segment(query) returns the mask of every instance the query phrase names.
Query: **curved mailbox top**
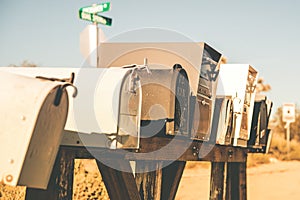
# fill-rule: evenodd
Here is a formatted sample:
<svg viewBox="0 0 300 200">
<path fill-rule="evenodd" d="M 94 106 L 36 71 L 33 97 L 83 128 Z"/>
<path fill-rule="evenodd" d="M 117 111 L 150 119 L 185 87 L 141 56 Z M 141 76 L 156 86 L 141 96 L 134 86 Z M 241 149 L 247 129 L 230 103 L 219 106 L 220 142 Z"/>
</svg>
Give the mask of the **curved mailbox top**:
<svg viewBox="0 0 300 200">
<path fill-rule="evenodd" d="M 0 102 L 0 119 L 1 123 L 0 136 L 1 145 L 0 160 L 0 181 L 10 185 L 24 185 L 37 188 L 46 188 L 61 140 L 62 136 L 62 131 L 66 123 L 68 108 L 68 97 L 66 92 L 63 88 L 64 83 L 56 82 L 22 76 L 6 72 L 0 71 L 0 91 L 1 95 Z M 55 103 L 59 96 L 59 104 Z"/>
<path fill-rule="evenodd" d="M 130 89 L 127 87 L 122 87 L 126 79 L 132 79 L 134 68 L 122 68 L 118 67 L 101 69 L 97 68 L 15 68 L 5 67 L 0 69 L 0 71 L 8 71 L 14 73 L 32 77 L 41 76 L 51 78 L 65 79 L 71 76 L 71 72 L 75 74 L 74 84 L 78 90 L 78 95 L 74 100 L 70 100 L 69 107 L 68 117 L 65 130 L 73 131 L 83 133 L 94 133 L 117 134 L 119 117 L 120 113 L 121 89 L 128 90 Z M 72 87 L 68 91 L 69 96 L 73 95 Z M 136 84 L 130 80 L 127 84 Z M 137 87 L 133 89 L 139 89 Z"/>
</svg>

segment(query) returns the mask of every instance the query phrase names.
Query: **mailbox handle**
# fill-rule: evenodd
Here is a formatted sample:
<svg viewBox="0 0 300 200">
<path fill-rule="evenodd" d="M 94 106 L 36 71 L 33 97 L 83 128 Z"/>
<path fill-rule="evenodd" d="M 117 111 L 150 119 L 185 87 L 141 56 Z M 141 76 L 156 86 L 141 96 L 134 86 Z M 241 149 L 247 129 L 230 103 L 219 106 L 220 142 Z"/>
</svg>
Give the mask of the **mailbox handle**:
<svg viewBox="0 0 300 200">
<path fill-rule="evenodd" d="M 72 96 L 74 99 L 77 95 L 78 93 L 77 86 L 76 88 L 73 84 L 69 83 L 65 83 L 67 84 L 60 85 L 57 89 L 56 94 L 54 101 L 54 105 L 56 106 L 60 106 L 58 105 L 60 104 L 63 91 L 67 88 L 65 87 L 72 86 L 74 88 L 74 92 Z"/>
</svg>

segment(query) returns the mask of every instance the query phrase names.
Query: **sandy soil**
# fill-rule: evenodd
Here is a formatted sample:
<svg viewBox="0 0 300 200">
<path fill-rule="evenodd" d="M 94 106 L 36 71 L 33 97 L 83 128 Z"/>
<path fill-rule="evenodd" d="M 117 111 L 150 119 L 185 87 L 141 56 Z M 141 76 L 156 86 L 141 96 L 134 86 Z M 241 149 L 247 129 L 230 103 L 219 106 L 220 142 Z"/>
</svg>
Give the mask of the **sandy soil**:
<svg viewBox="0 0 300 200">
<path fill-rule="evenodd" d="M 293 200 L 300 200 L 300 162 L 293 161 L 291 162 L 280 162 L 268 164 L 260 165 L 256 167 L 252 167 L 247 169 L 247 175 L 248 199 L 261 200 L 271 199 L 274 200 L 280 200 L 284 199 Z M 194 168 L 185 170 L 179 188 L 176 198 L 178 200 L 186 200 L 184 199 L 193 200 L 207 200 L 209 196 L 209 187 L 210 171 L 210 167 L 195 166 Z"/>
<path fill-rule="evenodd" d="M 250 168 L 247 169 L 248 199 L 261 200 L 269 199 L 276 200 L 280 200 L 284 199 L 291 200 L 300 200 L 300 162 L 293 161 L 291 162 L 280 162 L 262 165 Z M 103 182 L 101 180 L 101 176 L 94 161 L 92 160 L 82 161 L 76 162 L 74 184 L 74 192 L 73 199 L 104 199 L 108 199 L 107 192 L 104 188 Z M 192 167 L 187 167 L 184 172 L 176 198 L 176 200 L 205 200 L 209 199 L 210 164 L 202 164 L 193 164 Z M 24 187 L 14 188 L 15 187 L 4 186 L 0 184 L 0 200 L 7 200 L 24 199 L 25 189 Z"/>
</svg>

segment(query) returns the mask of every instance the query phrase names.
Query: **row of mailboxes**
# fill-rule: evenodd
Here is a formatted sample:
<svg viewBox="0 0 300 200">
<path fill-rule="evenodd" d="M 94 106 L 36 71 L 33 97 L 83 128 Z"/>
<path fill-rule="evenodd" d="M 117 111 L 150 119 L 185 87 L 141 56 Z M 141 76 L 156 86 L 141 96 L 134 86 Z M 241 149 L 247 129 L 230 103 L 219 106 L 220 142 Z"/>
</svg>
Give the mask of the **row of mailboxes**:
<svg viewBox="0 0 300 200">
<path fill-rule="evenodd" d="M 23 185 L 34 188 L 46 188 L 51 174 L 53 165 L 64 133 L 77 133 L 86 135 L 105 134 L 109 143 L 101 147 L 117 148 L 138 148 L 139 143 L 142 92 L 139 78 L 137 74 L 138 69 L 119 68 L 93 69 L 65 68 L 0 68 L 1 115 L 0 113 L 1 127 L 0 133 L 1 147 L 6 150 L 0 153 L 0 182 L 10 185 Z M 94 139 L 87 137 L 86 145 Z M 77 87 L 65 88 L 70 85 Z M 78 95 L 73 99 L 74 94 Z"/>
<path fill-rule="evenodd" d="M 218 144 L 231 144 L 235 146 L 247 146 L 248 140 L 249 140 L 254 106 L 254 101 L 256 93 L 256 87 L 258 75 L 257 71 L 252 67 L 248 65 L 236 64 L 223 64 L 220 68 L 220 76 L 218 84 L 216 105 L 215 109 L 214 118 L 213 129 L 216 133 L 215 142 Z"/>
<path fill-rule="evenodd" d="M 226 64 L 220 66 L 220 78 L 218 84 L 218 89 L 216 98 L 212 128 L 213 137 L 211 138 L 211 142 L 222 145 L 228 145 L 248 147 L 262 149 L 267 152 L 269 140 L 270 142 L 270 129 L 268 129 L 268 124 L 272 107 L 272 101 L 266 99 L 267 96 L 256 94 L 256 87 L 258 75 L 257 71 L 252 67 L 248 65 L 232 64 Z"/>
<path fill-rule="evenodd" d="M 269 130 L 266 125 L 268 121 L 271 108 L 270 102 L 263 99 L 255 99 L 258 74 L 254 68 L 248 65 L 232 64 L 218 65 L 222 55 L 205 43 L 196 44 L 192 43 L 127 43 L 123 44 L 113 43 L 106 43 L 101 46 L 102 52 L 100 59 L 102 67 L 92 68 L 0 68 L 0 70 L 12 73 L 32 77 L 30 78 L 20 78 L 17 86 L 5 79 L 0 91 L 6 94 L 9 89 L 16 92 L 20 89 L 24 90 L 23 101 L 33 101 L 26 106 L 26 110 L 39 105 L 33 100 L 35 96 L 46 99 L 47 87 L 36 91 L 35 95 L 29 95 L 27 82 L 34 80 L 38 85 L 49 84 L 52 91 L 54 86 L 74 84 L 78 91 L 77 97 L 73 99 L 74 88 L 69 88 L 60 95 L 64 100 L 60 100 L 64 113 L 60 111 L 62 118 L 52 119 L 51 110 L 47 109 L 41 116 L 49 115 L 46 125 L 43 118 L 35 118 L 37 125 L 40 119 L 43 123 L 37 126 L 41 129 L 37 135 L 37 139 L 32 138 L 27 140 L 37 145 L 37 140 L 48 140 L 47 149 L 51 149 L 48 156 L 41 157 L 34 146 L 32 151 L 30 145 L 24 145 L 22 150 L 32 152 L 23 156 L 35 157 L 35 162 L 49 162 L 53 164 L 61 137 L 61 130 L 65 123 L 64 133 L 77 133 L 83 135 L 80 145 L 88 146 L 94 142 L 94 135 L 105 135 L 99 142 L 106 148 L 113 148 L 136 149 L 140 148 L 140 138 L 145 137 L 173 135 L 180 135 L 196 140 L 210 141 L 222 145 L 265 147 L 268 140 Z M 23 183 L 28 186 L 40 188 L 46 188 L 45 181 L 33 183 L 28 177 L 22 178 L 21 171 L 29 169 L 22 165 L 18 165 L 19 174 L 12 176 L 21 178 L 11 180 L 10 176 L 6 176 L 9 163 L 0 168 L 0 172 L 4 178 L 14 184 Z M 57 127 L 55 139 L 40 138 L 40 133 L 46 131 L 46 137 L 52 130 L 49 126 Z M 21 102 L 9 102 L 9 97 L 1 105 L 17 106 L 15 109 L 22 111 L 23 107 L 18 107 Z M 6 121 L 7 128 L 13 123 L 13 119 L 7 118 L 2 114 L 1 119 Z M 10 155 L 1 156 L 1 164 L 10 160 Z M 47 168 L 41 167 L 49 177 L 51 170 L 51 164 Z M 140 64 L 146 57 L 149 63 Z M 31 160 L 24 157 L 19 162 L 24 161 Z M 50 99 L 56 95 L 51 91 Z M 6 73 L 3 77 L 14 76 Z M 55 124 L 58 119 L 61 123 Z M 140 60 L 139 64 L 133 63 Z M 6 135 L 0 133 L 0 137 Z M 72 145 L 78 145 L 78 141 Z M 23 83 L 22 88 L 19 83 Z M 10 132 L 15 130 L 6 130 Z"/>
<path fill-rule="evenodd" d="M 93 133 L 110 135 L 111 148 L 139 148 L 139 138 L 157 135 L 182 135 L 199 140 L 210 140 L 220 144 L 232 144 L 236 146 L 246 146 L 249 139 L 251 126 L 257 76 L 257 71 L 249 65 L 222 65 L 219 70 L 218 65 L 221 55 L 204 43 L 202 50 L 199 54 L 201 58 L 200 70 L 197 76 L 198 83 L 196 87 L 192 85 L 192 75 L 179 57 L 174 65 L 161 67 L 161 64 L 152 64 L 150 58 L 149 71 L 135 66 L 100 68 L 95 69 L 83 68 L 29 68 L 1 68 L 4 70 L 34 77 L 39 76 L 45 77 L 68 78 L 71 73 L 75 73 L 75 84 L 80 92 L 77 98 L 70 102 L 68 119 L 64 130 L 89 134 Z M 123 55 L 122 59 L 126 60 Z M 196 88 L 196 92 L 192 89 Z"/>
</svg>

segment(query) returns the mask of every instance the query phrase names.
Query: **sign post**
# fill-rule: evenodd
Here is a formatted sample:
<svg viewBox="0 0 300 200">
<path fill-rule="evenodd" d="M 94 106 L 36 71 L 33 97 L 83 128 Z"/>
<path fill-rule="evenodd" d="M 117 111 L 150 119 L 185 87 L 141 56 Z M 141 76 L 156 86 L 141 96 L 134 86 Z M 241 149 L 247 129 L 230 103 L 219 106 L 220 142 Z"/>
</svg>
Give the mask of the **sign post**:
<svg viewBox="0 0 300 200">
<path fill-rule="evenodd" d="M 103 16 L 98 14 L 99 13 L 105 12 L 110 10 L 111 7 L 109 2 L 105 3 L 99 4 L 93 4 L 92 6 L 88 6 L 80 8 L 79 11 L 79 18 L 85 20 L 98 24 L 101 24 L 111 26 L 112 22 L 112 19 L 108 17 Z"/>
<path fill-rule="evenodd" d="M 79 9 L 79 17 L 80 19 L 88 21 L 93 22 L 93 25 L 89 25 L 81 34 L 80 41 L 80 47 L 82 50 L 84 57 L 88 58 L 89 63 L 93 66 L 95 65 L 97 67 L 99 63 L 98 52 L 98 46 L 100 41 L 104 38 L 105 38 L 101 29 L 100 28 L 100 33 L 99 31 L 98 24 L 102 24 L 104 25 L 111 26 L 112 24 L 112 19 L 98 14 L 104 12 L 109 11 L 111 8 L 109 1 L 108 3 L 94 4 L 91 6 L 86 6 Z M 100 38 L 99 39 L 99 34 L 101 34 Z"/>
<path fill-rule="evenodd" d="M 286 127 L 287 143 L 287 152 L 289 158 L 290 146 L 290 123 L 296 122 L 295 121 L 295 104 L 293 103 L 284 103 L 282 109 L 282 121 L 285 122 L 286 122 L 285 129 Z"/>
</svg>

